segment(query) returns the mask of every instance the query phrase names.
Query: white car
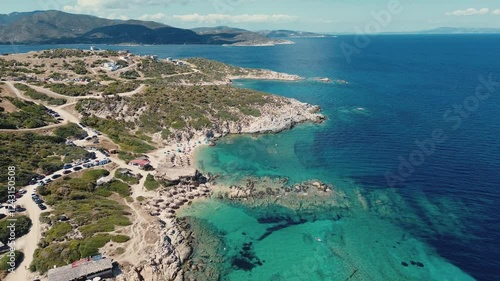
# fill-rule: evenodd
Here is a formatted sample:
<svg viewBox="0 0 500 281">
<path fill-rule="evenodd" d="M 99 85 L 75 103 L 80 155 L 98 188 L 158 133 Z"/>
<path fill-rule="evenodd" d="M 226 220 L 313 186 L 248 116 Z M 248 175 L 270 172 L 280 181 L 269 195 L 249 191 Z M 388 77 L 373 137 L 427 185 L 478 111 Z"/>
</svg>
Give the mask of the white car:
<svg viewBox="0 0 500 281">
<path fill-rule="evenodd" d="M 18 192 L 21 194 L 25 194 L 28 192 L 26 190 L 22 189 L 21 188 Z"/>
</svg>

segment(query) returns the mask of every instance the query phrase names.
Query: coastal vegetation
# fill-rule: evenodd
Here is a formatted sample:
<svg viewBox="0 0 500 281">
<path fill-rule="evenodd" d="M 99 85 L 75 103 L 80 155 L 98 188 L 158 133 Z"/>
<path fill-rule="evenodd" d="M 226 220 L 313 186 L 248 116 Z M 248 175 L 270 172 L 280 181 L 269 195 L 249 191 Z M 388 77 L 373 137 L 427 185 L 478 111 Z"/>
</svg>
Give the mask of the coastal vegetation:
<svg viewBox="0 0 500 281">
<path fill-rule="evenodd" d="M 147 59 L 143 59 L 139 68 L 144 74 L 147 77 L 154 77 L 161 78 L 163 74 L 164 75 L 170 75 L 180 73 L 182 73 L 183 68 L 172 63 L 162 62 L 154 60 Z"/>
<path fill-rule="evenodd" d="M 84 138 L 88 136 L 87 132 L 81 128 L 81 127 L 74 123 L 69 123 L 69 124 L 59 127 L 54 130 L 54 135 L 55 135 L 61 138 L 70 139 L 79 139 Z"/>
<path fill-rule="evenodd" d="M 109 112 L 109 116 L 115 116 L 115 119 L 104 119 L 93 116 L 86 117 L 82 120 L 88 125 L 96 128 L 106 133 L 115 141 L 121 145 L 126 144 L 124 149 L 129 151 L 140 152 L 141 143 L 126 131 L 139 130 L 147 134 L 162 133 L 163 138 L 176 136 L 172 132 L 180 131 L 209 129 L 220 126 L 224 121 L 237 121 L 244 116 L 258 117 L 261 113 L 259 107 L 265 104 L 274 104 L 273 96 L 256 91 L 236 88 L 228 86 L 193 86 L 187 87 L 183 86 L 171 87 L 158 85 L 147 87 L 145 94 L 126 98 L 117 96 L 101 100 L 86 100 L 78 102 L 77 109 L 83 114 L 90 112 Z M 120 116 L 135 116 L 134 120 L 127 121 L 121 120 Z M 126 104 L 127 111 L 116 112 L 116 108 L 122 108 Z"/>
<path fill-rule="evenodd" d="M 25 92 L 23 93 L 28 96 L 32 99 L 46 102 L 50 105 L 56 105 L 54 106 L 66 104 L 67 100 L 60 98 L 54 98 L 47 95 L 39 92 L 26 85 L 22 84 L 15 84 L 15 87 L 20 90 Z"/>
<path fill-rule="evenodd" d="M 55 83 L 46 85 L 53 91 L 62 95 L 69 96 L 83 96 L 90 95 L 95 92 L 99 92 L 102 91 L 102 87 L 95 82 L 89 82 L 91 83 L 84 84 L 78 83 L 80 84 L 70 83 Z"/>
<path fill-rule="evenodd" d="M 139 84 L 135 82 L 124 81 L 122 82 L 114 82 L 105 87 L 101 92 L 105 95 L 109 95 L 128 92 L 135 90 L 139 85 Z"/>
<path fill-rule="evenodd" d="M 159 182 L 155 180 L 154 176 L 150 174 L 149 173 L 146 177 L 145 184 L 144 182 L 144 187 L 149 191 L 155 190 L 160 187 L 160 186 Z"/>
<path fill-rule="evenodd" d="M 129 132 L 130 130 L 129 124 L 125 122 L 121 122 L 113 119 L 105 119 L 94 116 L 90 116 L 82 118 L 82 123 L 88 126 L 96 129 L 102 132 L 108 136 L 112 141 L 119 145 L 122 150 L 129 151 L 137 153 L 145 153 L 154 149 L 154 147 L 138 137 L 136 135 Z M 81 107 L 76 107 L 81 109 Z"/>
<path fill-rule="evenodd" d="M 8 254 L 4 254 L 3 256 L 0 256 L 0 278 L 8 274 L 8 271 L 11 267 L 9 263 L 11 258 Z M 21 251 L 15 250 L 14 253 L 15 264 L 15 268 L 17 268 L 21 263 L 24 259 L 24 255 Z"/>
<path fill-rule="evenodd" d="M 202 72 L 210 75 L 214 78 L 220 80 L 229 75 L 236 76 L 245 74 L 244 69 L 240 67 L 234 66 L 220 62 L 203 58 L 190 58 L 186 60 L 186 61 L 194 65 Z"/>
<path fill-rule="evenodd" d="M 115 200 L 109 198 L 113 192 L 122 193 L 123 190 L 112 183 L 108 186 L 98 187 L 96 183 L 97 179 L 110 174 L 107 170 L 98 169 L 86 171 L 81 177 L 72 178 L 67 177 L 40 188 L 39 192 L 53 209 L 48 215 L 44 215 L 43 221 L 50 224 L 51 228 L 44 234 L 34 255 L 34 259 L 29 269 L 43 273 L 54 265 L 60 266 L 65 265 L 81 258 L 95 255 L 99 253 L 99 249 L 109 242 L 123 243 L 129 240 L 129 236 L 111 234 L 116 228 L 130 225 L 129 212 L 126 206 Z M 59 221 L 61 217 L 65 217 L 65 221 Z M 114 181 L 127 185 L 120 181 Z"/>
<path fill-rule="evenodd" d="M 16 98 L 8 96 L 0 97 L 0 103 L 4 98 L 17 108 L 17 111 L 10 112 L 0 111 L 0 129 L 10 129 L 33 128 L 37 128 L 45 126 L 55 122 L 56 120 L 46 112 L 46 107 L 42 105 L 38 105 L 32 102 L 26 101 Z"/>
<path fill-rule="evenodd" d="M 15 220 L 15 229 L 13 229 L 16 238 L 22 237 L 28 233 L 32 225 L 32 222 L 30 218 L 26 216 L 22 215 L 22 216 L 9 217 L 9 219 Z M 12 223 L 6 219 L 8 218 L 3 218 L 5 219 L 0 220 L 0 242 L 6 244 L 9 242 L 9 238 L 11 234 L 11 229 L 7 227 Z"/>
<path fill-rule="evenodd" d="M 88 152 L 80 147 L 74 147 L 66 145 L 64 138 L 56 136 L 43 135 L 31 133 L 15 134 L 0 133 L 0 153 L 2 156 L 0 163 L 0 170 L 7 171 L 9 166 L 16 166 L 16 186 L 23 186 L 28 185 L 32 178 L 40 174 L 48 174 L 56 171 L 62 168 L 64 162 L 69 162 L 74 159 L 79 159 L 85 157 Z M 7 188 L 5 185 L 7 182 L 7 173 L 0 173 L 0 202 L 5 202 L 7 198 Z"/>
</svg>

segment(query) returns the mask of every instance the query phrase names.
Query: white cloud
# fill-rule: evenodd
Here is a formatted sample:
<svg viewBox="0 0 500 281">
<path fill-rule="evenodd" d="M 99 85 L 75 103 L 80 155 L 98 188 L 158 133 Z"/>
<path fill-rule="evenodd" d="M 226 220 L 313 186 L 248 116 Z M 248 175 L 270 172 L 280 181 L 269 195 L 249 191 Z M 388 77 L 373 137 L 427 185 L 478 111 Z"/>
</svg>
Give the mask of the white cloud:
<svg viewBox="0 0 500 281">
<path fill-rule="evenodd" d="M 129 0 L 125 1 L 121 0 L 77 0 L 74 5 L 67 5 L 63 7 L 64 11 L 75 13 L 81 13 L 102 14 L 110 11 L 117 10 L 122 10 L 133 9 L 138 7 L 153 6 L 167 6 L 173 3 L 186 3 L 190 0 Z"/>
<path fill-rule="evenodd" d="M 196 14 L 178 15 L 174 15 L 173 18 L 184 22 L 201 23 L 213 24 L 222 23 L 252 23 L 283 22 L 290 22 L 294 21 L 298 19 L 298 17 L 288 15 L 280 14 L 273 14 L 269 15 L 263 14 L 244 14 L 238 15 L 216 14 L 212 14 L 202 15 L 195 13 Z"/>
<path fill-rule="evenodd" d="M 500 9 L 495 9 L 497 10 L 492 11 L 492 14 L 496 15 L 500 15 Z"/>
<path fill-rule="evenodd" d="M 489 8 L 476 9 L 474 8 L 470 8 L 468 9 L 462 10 L 458 10 L 451 12 L 450 12 L 445 13 L 445 15 L 450 16 L 465 16 L 480 15 L 484 15 L 489 13 Z"/>
<path fill-rule="evenodd" d="M 171 18 L 163 13 L 158 13 L 156 14 L 147 14 L 143 15 L 138 18 L 139 20 L 150 21 L 164 21 Z"/>
</svg>

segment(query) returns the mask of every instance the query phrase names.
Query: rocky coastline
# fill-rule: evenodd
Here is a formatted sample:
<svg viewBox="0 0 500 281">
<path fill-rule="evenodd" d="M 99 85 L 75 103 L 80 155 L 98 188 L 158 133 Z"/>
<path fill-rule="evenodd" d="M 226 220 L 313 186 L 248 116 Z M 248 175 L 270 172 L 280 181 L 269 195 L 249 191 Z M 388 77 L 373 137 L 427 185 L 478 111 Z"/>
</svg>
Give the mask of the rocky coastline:
<svg viewBox="0 0 500 281">
<path fill-rule="evenodd" d="M 141 257 L 142 263 L 121 267 L 123 274 L 116 280 L 123 281 L 136 281 L 157 279 L 177 281 L 186 280 L 219 280 L 224 272 L 224 258 L 218 254 L 224 246 L 217 233 L 211 232 L 210 227 L 191 217 L 177 217 L 178 210 L 196 201 L 211 197 L 232 204 L 244 205 L 249 208 L 260 208 L 264 206 L 290 209 L 292 217 L 294 213 L 299 213 L 303 216 L 316 216 L 326 209 L 336 209 L 336 216 L 345 209 L 346 215 L 351 204 L 347 195 L 341 190 L 316 180 L 291 185 L 287 185 L 287 179 L 248 179 L 239 185 L 227 186 L 217 184 L 217 177 L 208 178 L 197 172 L 195 176 L 181 178 L 176 185 L 158 190 L 156 196 L 152 197 L 141 203 L 141 207 L 157 220 L 157 225 L 156 229 L 161 239 Z M 260 219 L 265 220 L 275 220 L 267 214 Z M 301 217 L 290 219 L 297 223 L 301 223 Z"/>
</svg>

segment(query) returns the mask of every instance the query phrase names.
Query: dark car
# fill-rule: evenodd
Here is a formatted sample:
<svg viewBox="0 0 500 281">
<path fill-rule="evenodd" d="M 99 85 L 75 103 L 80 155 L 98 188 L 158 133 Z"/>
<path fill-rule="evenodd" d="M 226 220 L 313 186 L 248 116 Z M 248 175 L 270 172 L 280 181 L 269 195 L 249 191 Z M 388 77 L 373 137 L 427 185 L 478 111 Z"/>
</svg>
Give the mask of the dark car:
<svg viewBox="0 0 500 281">
<path fill-rule="evenodd" d="M 74 171 L 78 171 L 82 169 L 82 167 L 81 166 L 77 166 L 73 168 Z"/>
<path fill-rule="evenodd" d="M 52 177 L 52 179 L 56 179 L 61 177 L 61 175 L 59 174 L 54 174 Z"/>
<path fill-rule="evenodd" d="M 41 203 L 37 205 L 39 206 L 38 207 L 42 210 L 48 209 L 47 208 L 47 207 Z"/>
<path fill-rule="evenodd" d="M 62 173 L 66 175 L 67 174 L 71 173 L 73 171 L 69 170 L 64 170 Z"/>
</svg>

